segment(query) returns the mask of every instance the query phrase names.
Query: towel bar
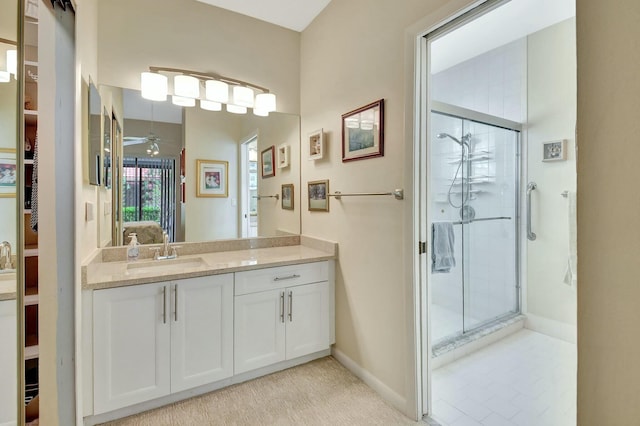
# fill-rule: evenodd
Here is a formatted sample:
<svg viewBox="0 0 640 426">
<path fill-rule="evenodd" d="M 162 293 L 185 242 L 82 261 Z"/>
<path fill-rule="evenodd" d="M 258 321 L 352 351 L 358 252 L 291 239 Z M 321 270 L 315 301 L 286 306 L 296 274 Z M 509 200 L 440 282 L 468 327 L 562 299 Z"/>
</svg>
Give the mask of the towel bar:
<svg viewBox="0 0 640 426">
<path fill-rule="evenodd" d="M 404 200 L 404 193 L 403 189 L 396 189 L 392 192 L 360 193 L 341 193 L 339 190 L 332 194 L 327 194 L 331 197 L 335 197 L 339 201 L 341 197 L 356 196 L 388 196 L 392 195 L 398 200 Z"/>
</svg>

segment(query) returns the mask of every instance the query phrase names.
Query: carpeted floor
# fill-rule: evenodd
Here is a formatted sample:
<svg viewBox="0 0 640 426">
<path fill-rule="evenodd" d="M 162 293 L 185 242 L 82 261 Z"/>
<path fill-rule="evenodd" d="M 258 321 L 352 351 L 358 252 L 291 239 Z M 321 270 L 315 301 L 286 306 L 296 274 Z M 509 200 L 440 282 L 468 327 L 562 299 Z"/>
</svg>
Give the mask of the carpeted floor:
<svg viewBox="0 0 640 426">
<path fill-rule="evenodd" d="M 178 403 L 107 424 L 111 426 L 135 426 L 256 425 L 379 425 L 384 426 L 407 425 L 425 425 L 409 419 L 382 400 L 376 393 L 330 356 L 312 362 Z"/>
</svg>

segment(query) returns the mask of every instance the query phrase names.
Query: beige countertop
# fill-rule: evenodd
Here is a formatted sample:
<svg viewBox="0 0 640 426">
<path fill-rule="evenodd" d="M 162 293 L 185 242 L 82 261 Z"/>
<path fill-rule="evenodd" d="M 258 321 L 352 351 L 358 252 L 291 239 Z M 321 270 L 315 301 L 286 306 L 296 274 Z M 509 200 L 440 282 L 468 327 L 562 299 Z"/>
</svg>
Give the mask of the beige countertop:
<svg viewBox="0 0 640 426">
<path fill-rule="evenodd" d="M 86 270 L 83 274 L 82 290 L 93 290 L 196 277 L 272 267 L 335 259 L 337 254 L 337 245 L 330 243 L 315 244 L 312 240 L 304 239 L 309 245 L 296 245 L 192 254 L 178 257 L 177 259 L 165 260 L 140 259 L 132 262 L 122 261 L 115 261 L 107 262 L 97 261 L 91 262 L 85 266 Z"/>
<path fill-rule="evenodd" d="M 0 273 L 0 300 L 15 300 L 17 296 L 16 293 L 16 273 Z"/>
</svg>

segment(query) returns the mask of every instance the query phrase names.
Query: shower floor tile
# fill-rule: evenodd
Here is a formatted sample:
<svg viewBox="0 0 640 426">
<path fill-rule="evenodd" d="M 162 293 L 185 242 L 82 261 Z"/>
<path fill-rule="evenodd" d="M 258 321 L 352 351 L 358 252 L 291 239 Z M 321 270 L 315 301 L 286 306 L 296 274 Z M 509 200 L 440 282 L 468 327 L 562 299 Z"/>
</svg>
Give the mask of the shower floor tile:
<svg viewBox="0 0 640 426">
<path fill-rule="evenodd" d="M 576 374 L 577 366 L 576 345 L 529 330 L 524 329 L 493 344 L 434 371 L 432 375 L 433 417 L 444 426 L 467 424 L 521 426 L 531 425 L 560 426 L 574 426 L 576 407 Z"/>
</svg>

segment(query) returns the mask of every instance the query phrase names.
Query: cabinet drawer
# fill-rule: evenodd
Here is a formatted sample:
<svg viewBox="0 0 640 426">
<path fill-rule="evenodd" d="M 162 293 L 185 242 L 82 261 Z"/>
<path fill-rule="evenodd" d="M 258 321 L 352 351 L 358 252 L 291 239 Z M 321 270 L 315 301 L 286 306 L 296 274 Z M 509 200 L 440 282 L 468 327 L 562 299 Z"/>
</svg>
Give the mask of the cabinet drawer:
<svg viewBox="0 0 640 426">
<path fill-rule="evenodd" d="M 235 273 L 235 296 L 240 295 L 305 284 L 324 281 L 328 280 L 328 261 L 310 263 L 270 268 Z"/>
</svg>

